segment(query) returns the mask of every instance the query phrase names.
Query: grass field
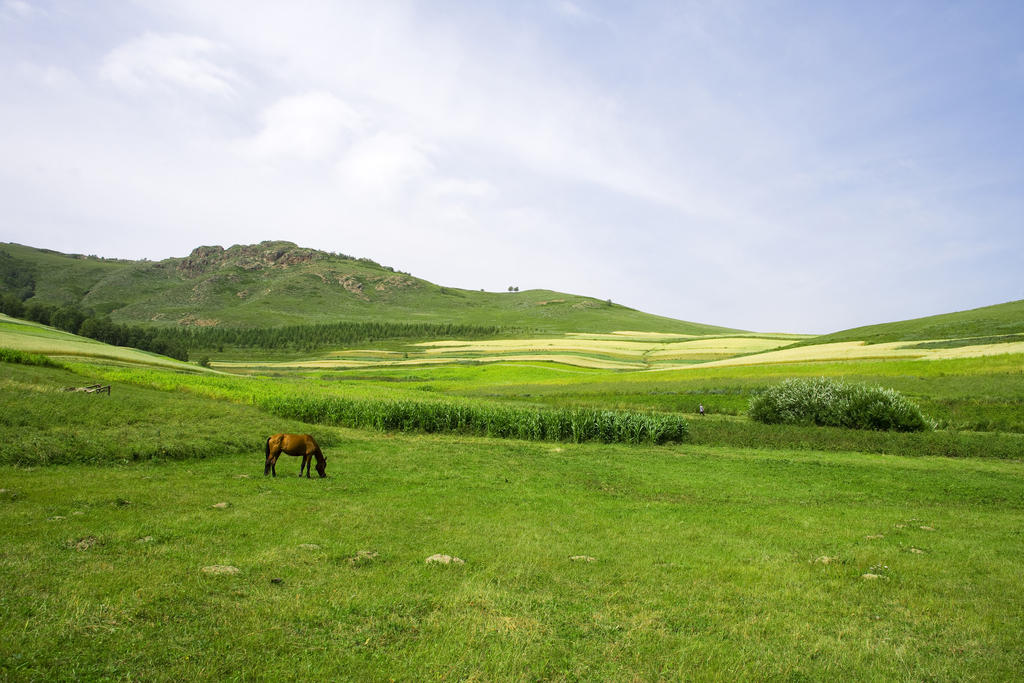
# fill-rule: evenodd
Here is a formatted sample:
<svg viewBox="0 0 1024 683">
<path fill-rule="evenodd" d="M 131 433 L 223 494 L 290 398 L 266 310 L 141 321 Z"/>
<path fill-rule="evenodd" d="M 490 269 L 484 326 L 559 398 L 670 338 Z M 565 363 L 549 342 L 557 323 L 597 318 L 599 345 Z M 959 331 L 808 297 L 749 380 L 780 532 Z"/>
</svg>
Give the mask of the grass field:
<svg viewBox="0 0 1024 683">
<path fill-rule="evenodd" d="M 417 347 L 445 362 L 381 365 L 371 354 L 405 354 L 401 347 L 366 349 L 372 366 L 340 370 L 297 355 L 284 364 L 254 358 L 250 377 L 216 372 L 0 320 L 0 346 L 59 357 L 64 368 L 0 362 L 0 667 L 3 681 L 321 680 L 670 681 L 1009 681 L 1024 677 L 1021 516 L 1024 500 L 1024 354 L 975 355 L 968 345 L 911 351 L 875 343 L 868 358 L 807 347 L 773 351 L 794 339 L 777 335 L 594 334 Z M 667 445 L 532 442 L 459 435 L 363 431 L 282 418 L 273 406 L 312 399 L 449 403 L 465 407 L 585 408 L 693 415 L 701 402 L 709 415 L 690 418 L 689 442 Z M 941 422 L 939 431 L 914 434 L 756 424 L 743 415 L 751 395 L 786 378 L 820 375 L 896 388 Z M 279 462 L 277 479 L 262 478 L 264 439 L 279 431 L 315 434 L 327 454 L 327 479 L 299 479 L 297 458 Z M 678 363 L 671 370 L 629 371 L 569 365 L 568 357 L 634 364 Z M 62 394 L 60 387 L 111 383 L 111 395 Z M 732 365 L 712 358 L 762 359 L 789 352 L 787 361 Z M 425 559 L 440 552 L 465 564 L 429 565 Z M 510 362 L 515 357 L 557 356 L 557 362 Z"/>
<path fill-rule="evenodd" d="M 1013 681 L 1024 669 L 1020 645 L 1024 611 L 1018 584 L 1024 558 L 1019 522 L 1024 496 L 1020 463 L 681 447 L 651 448 L 546 445 L 433 437 L 374 437 L 342 431 L 327 452 L 329 479 L 262 478 L 259 450 L 186 463 L 8 469 L 0 475 L 3 537 L 0 660 L 5 680 L 702 680 Z M 424 560 L 437 553 L 459 557 L 464 566 L 428 566 Z M 236 567 L 237 574 L 217 575 L 202 571 L 215 565 Z"/>
</svg>

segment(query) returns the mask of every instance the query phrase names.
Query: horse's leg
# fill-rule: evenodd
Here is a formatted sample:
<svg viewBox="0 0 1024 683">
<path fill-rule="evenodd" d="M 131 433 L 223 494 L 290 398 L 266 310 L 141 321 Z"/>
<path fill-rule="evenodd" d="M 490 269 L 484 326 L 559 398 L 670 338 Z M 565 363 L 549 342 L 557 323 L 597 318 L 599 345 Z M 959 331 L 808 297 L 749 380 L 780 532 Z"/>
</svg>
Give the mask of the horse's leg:
<svg viewBox="0 0 1024 683">
<path fill-rule="evenodd" d="M 302 474 L 304 468 L 306 473 L 307 478 L 310 478 L 310 470 L 312 458 L 312 454 L 306 453 L 303 457 L 303 462 L 300 468 L 300 478 Z"/>
</svg>

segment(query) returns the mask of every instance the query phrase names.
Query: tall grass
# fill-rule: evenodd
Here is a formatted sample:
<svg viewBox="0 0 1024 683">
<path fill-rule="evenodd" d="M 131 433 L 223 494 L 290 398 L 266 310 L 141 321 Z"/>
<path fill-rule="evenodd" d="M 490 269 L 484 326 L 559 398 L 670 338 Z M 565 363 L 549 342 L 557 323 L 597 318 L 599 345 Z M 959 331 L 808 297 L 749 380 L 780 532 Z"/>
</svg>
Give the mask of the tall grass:
<svg viewBox="0 0 1024 683">
<path fill-rule="evenodd" d="M 773 386 L 750 400 L 748 415 L 753 419 L 766 424 L 800 424 L 886 431 L 910 432 L 930 430 L 935 427 L 921 412 L 919 407 L 905 398 L 896 390 L 862 384 L 851 384 L 825 377 L 814 379 L 794 378 Z"/>
<path fill-rule="evenodd" d="M 42 354 L 33 354 L 11 349 L 0 348 L 0 362 L 56 368 L 65 368 L 64 364 L 54 360 L 47 356 Z"/>
<path fill-rule="evenodd" d="M 404 400 L 376 400 L 354 399 L 332 396 L 292 396 L 269 397 L 259 402 L 261 407 L 279 416 L 308 422 L 384 431 L 419 431 L 429 433 L 475 435 L 536 441 L 595 442 L 636 444 L 643 443 L 660 444 L 685 441 L 689 434 L 686 420 L 674 415 L 579 408 L 541 410 L 514 406 Z"/>
</svg>

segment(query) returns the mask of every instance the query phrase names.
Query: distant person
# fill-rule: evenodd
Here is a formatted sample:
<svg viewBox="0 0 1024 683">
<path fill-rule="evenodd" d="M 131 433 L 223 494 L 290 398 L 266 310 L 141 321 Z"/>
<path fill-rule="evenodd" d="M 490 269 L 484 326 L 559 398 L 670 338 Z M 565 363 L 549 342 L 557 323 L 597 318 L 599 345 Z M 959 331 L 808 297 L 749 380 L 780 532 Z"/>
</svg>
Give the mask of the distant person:
<svg viewBox="0 0 1024 683">
<path fill-rule="evenodd" d="M 701 403 L 699 406 L 699 412 L 702 417 L 705 415 L 704 407 Z"/>
</svg>

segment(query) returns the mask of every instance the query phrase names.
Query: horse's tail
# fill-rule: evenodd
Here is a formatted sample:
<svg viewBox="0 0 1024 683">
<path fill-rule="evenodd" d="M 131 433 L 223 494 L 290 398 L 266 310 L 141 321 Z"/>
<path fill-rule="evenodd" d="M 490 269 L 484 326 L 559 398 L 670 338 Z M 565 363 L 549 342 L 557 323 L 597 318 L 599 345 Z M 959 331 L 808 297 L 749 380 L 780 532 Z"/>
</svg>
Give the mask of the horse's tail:
<svg viewBox="0 0 1024 683">
<path fill-rule="evenodd" d="M 270 441 L 272 437 L 268 437 L 265 446 L 265 457 L 269 459 L 270 453 Z"/>
</svg>

